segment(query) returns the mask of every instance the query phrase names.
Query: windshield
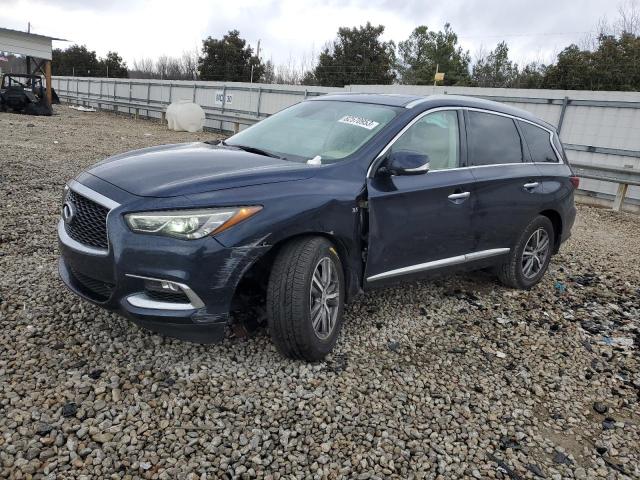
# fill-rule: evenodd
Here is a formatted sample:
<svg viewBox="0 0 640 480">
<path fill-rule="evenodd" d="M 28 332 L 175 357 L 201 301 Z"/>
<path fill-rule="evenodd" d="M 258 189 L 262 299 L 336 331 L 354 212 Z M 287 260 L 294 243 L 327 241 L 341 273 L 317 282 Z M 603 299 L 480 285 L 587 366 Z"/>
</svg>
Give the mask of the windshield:
<svg viewBox="0 0 640 480">
<path fill-rule="evenodd" d="M 225 143 L 226 145 L 259 149 L 287 160 L 315 163 L 330 163 L 341 160 L 353 153 L 363 145 L 396 116 L 400 109 L 396 107 L 340 101 L 306 101 L 298 104 L 276 114 L 229 138 Z"/>
</svg>

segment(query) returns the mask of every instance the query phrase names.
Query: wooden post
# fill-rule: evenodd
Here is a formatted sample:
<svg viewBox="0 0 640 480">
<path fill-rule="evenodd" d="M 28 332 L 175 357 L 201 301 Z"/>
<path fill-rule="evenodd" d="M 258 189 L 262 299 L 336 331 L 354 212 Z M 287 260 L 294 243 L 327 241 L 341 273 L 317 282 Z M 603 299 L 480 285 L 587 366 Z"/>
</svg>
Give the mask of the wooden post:
<svg viewBox="0 0 640 480">
<path fill-rule="evenodd" d="M 613 210 L 616 211 L 620 211 L 622 207 L 628 188 L 628 184 L 624 184 L 623 183 L 619 184 L 618 189 L 613 205 Z"/>
<path fill-rule="evenodd" d="M 45 69 L 46 91 L 46 102 L 48 107 L 50 108 L 52 104 L 52 85 L 51 72 L 52 74 L 51 67 L 51 61 L 47 60 L 45 63 Z"/>
</svg>

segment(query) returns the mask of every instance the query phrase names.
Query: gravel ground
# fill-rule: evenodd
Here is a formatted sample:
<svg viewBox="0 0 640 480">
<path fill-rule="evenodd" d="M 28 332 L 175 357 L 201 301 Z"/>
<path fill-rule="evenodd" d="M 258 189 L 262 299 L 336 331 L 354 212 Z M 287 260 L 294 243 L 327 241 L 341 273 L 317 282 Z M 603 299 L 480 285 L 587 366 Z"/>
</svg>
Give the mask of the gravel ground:
<svg viewBox="0 0 640 480">
<path fill-rule="evenodd" d="M 146 145 L 213 138 L 213 134 L 172 133 L 156 123 L 100 113 L 80 113 L 59 105 L 53 118 L 0 114 L 0 478 L 480 478 L 640 478 L 640 359 L 640 217 L 581 207 L 572 239 L 563 247 L 540 286 L 526 292 L 504 289 L 489 274 L 475 273 L 366 294 L 347 308 L 345 327 L 335 353 L 325 362 L 311 365 L 279 357 L 263 328 L 248 338 L 229 339 L 219 346 L 197 346 L 147 333 L 123 319 L 84 302 L 65 290 L 57 277 L 55 229 L 63 184 L 75 173 L 108 155 Z"/>
</svg>

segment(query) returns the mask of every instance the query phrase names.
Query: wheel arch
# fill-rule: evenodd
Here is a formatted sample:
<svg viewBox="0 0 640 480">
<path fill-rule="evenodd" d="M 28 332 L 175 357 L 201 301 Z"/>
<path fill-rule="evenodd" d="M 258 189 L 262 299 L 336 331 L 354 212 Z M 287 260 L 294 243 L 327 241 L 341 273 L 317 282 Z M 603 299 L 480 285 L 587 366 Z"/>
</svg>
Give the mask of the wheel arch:
<svg viewBox="0 0 640 480">
<path fill-rule="evenodd" d="M 350 266 L 349 248 L 340 238 L 330 232 L 314 231 L 307 231 L 294 234 L 279 240 L 263 255 L 256 259 L 253 263 L 242 275 L 236 284 L 234 290 L 232 305 L 238 305 L 238 301 L 251 290 L 257 287 L 260 291 L 259 296 L 266 292 L 266 286 L 271 268 L 280 250 L 288 243 L 299 238 L 310 237 L 323 237 L 330 241 L 335 247 L 338 255 L 341 261 L 345 282 L 346 301 L 348 301 L 359 292 L 361 288 L 358 275 L 354 275 Z"/>
<path fill-rule="evenodd" d="M 558 253 L 560 245 L 560 241 L 562 237 L 563 224 L 561 215 L 555 210 L 551 209 L 547 209 L 539 213 L 539 214 L 548 218 L 551 222 L 553 226 L 554 232 L 554 247 L 553 254 Z"/>
</svg>

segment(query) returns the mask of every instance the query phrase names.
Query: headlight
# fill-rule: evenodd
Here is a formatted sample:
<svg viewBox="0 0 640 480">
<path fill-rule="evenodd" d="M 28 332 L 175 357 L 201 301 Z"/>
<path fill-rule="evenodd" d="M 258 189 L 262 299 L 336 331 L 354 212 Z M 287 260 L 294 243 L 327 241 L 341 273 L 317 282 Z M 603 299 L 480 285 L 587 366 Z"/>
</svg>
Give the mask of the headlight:
<svg viewBox="0 0 640 480">
<path fill-rule="evenodd" d="M 261 210 L 262 206 L 249 206 L 245 207 L 236 207 L 194 210 L 185 210 L 150 212 L 126 214 L 125 219 L 130 228 L 135 232 L 144 233 L 151 233 L 185 239 L 198 239 L 210 234 L 219 233 L 248 218 Z"/>
</svg>

